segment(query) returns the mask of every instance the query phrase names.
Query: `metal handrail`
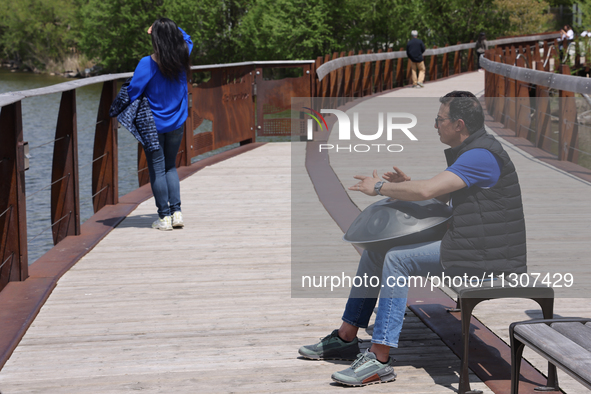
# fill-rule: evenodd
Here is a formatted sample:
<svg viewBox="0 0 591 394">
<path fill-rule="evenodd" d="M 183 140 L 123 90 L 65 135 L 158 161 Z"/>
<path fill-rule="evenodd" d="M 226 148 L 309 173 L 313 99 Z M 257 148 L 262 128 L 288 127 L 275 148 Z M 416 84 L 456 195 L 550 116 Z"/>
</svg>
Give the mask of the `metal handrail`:
<svg viewBox="0 0 591 394">
<path fill-rule="evenodd" d="M 319 82 L 329 73 L 345 66 L 362 63 L 392 59 L 403 58 L 407 57 L 405 51 L 397 51 L 395 52 L 386 52 L 374 54 L 357 55 L 338 58 L 327 62 L 321 65 L 316 71 Z M 560 37 L 560 33 L 549 33 L 547 34 L 510 38 L 488 41 L 487 45 L 491 46 L 532 41 L 543 40 Z M 427 56 L 438 55 L 468 49 L 474 48 L 477 43 L 462 44 L 426 50 L 422 56 Z"/>
<path fill-rule="evenodd" d="M 481 58 L 481 65 L 486 71 L 504 76 L 517 81 L 525 82 L 558 90 L 563 90 L 583 94 L 591 94 L 591 78 L 585 78 L 577 76 L 557 74 L 557 73 L 534 70 L 493 61 L 485 58 Z"/>
</svg>

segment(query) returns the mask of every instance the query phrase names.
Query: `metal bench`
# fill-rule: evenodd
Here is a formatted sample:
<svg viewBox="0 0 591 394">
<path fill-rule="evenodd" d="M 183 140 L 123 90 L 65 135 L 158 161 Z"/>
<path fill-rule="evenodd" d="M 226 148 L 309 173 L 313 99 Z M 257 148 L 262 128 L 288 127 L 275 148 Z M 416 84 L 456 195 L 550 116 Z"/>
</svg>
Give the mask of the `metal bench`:
<svg viewBox="0 0 591 394">
<path fill-rule="evenodd" d="M 550 364 L 556 366 L 591 390 L 591 319 L 575 318 L 558 318 L 556 319 L 542 319 L 512 323 L 510 327 L 511 351 L 512 357 L 511 394 L 517 394 L 519 387 L 519 375 L 523 350 L 526 345 L 548 360 Z M 559 391 L 557 378 L 552 383 L 549 376 L 547 386 L 536 390 Z"/>
<path fill-rule="evenodd" d="M 470 284 L 464 284 L 461 286 L 452 286 L 449 288 L 457 294 L 456 309 L 450 309 L 449 312 L 460 312 L 461 316 L 463 351 L 461 363 L 459 390 L 459 394 L 479 394 L 483 392 L 479 390 L 471 390 L 469 379 L 469 352 L 470 326 L 472 311 L 480 302 L 493 299 L 508 298 L 523 298 L 530 299 L 538 303 L 542 310 L 544 319 L 551 319 L 553 316 L 554 292 L 552 288 L 547 286 L 533 286 L 533 284 L 538 284 L 534 279 L 526 274 L 521 274 L 522 279 L 521 283 L 528 284 L 525 286 L 520 286 L 519 281 L 515 287 L 511 287 L 514 282 L 497 278 L 490 280 L 481 281 L 479 287 L 474 287 Z M 549 362 L 548 371 L 548 379 L 552 382 L 557 381 L 555 366 Z M 526 280 L 522 276 L 525 275 L 530 279 Z"/>
</svg>

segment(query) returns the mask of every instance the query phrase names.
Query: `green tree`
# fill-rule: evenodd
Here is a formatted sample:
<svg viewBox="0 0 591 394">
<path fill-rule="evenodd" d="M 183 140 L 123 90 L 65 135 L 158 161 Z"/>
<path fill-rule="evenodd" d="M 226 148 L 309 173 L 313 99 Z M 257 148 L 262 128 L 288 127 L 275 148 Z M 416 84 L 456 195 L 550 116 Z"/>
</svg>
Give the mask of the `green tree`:
<svg viewBox="0 0 591 394">
<path fill-rule="evenodd" d="M 141 57 L 151 54 L 151 40 L 146 31 L 157 17 L 163 13 L 163 5 L 161 0 L 88 0 L 85 4 L 81 4 L 80 12 L 83 25 L 83 29 L 81 33 L 80 48 L 88 56 L 95 59 L 109 71 L 130 71 L 134 69 Z"/>
<path fill-rule="evenodd" d="M 314 2 L 303 0 L 257 0 L 249 11 L 242 19 L 237 33 L 234 37 L 234 44 L 239 48 L 242 60 L 282 60 L 311 59 L 334 50 L 340 49 L 328 22 L 328 16 L 332 11 L 328 4 L 322 1 Z"/>
<path fill-rule="evenodd" d="M 148 27 L 159 17 L 166 17 L 173 20 L 191 36 L 194 46 L 191 56 L 192 64 L 218 63 L 234 61 L 237 57 L 233 36 L 242 16 L 248 8 L 250 0 L 120 0 L 88 0 L 81 7 L 81 19 L 84 25 L 80 47 L 85 53 L 94 58 L 109 71 L 129 71 L 134 69 L 140 58 L 148 55 L 152 52 L 151 39 L 146 33 Z"/>
<path fill-rule="evenodd" d="M 58 61 L 75 49 L 77 38 L 77 29 L 78 23 L 74 9 L 73 0 L 0 0 L 0 44 L 4 56 L 20 62 L 31 69 L 42 69 L 50 61 Z"/>
<path fill-rule="evenodd" d="M 543 0 L 534 1 L 528 0 L 494 0 L 494 6 L 499 10 L 499 16 L 504 22 L 505 28 L 504 35 L 521 35 L 537 33 L 545 31 L 550 28 L 551 17 L 547 12 L 549 8 L 549 3 Z"/>
</svg>

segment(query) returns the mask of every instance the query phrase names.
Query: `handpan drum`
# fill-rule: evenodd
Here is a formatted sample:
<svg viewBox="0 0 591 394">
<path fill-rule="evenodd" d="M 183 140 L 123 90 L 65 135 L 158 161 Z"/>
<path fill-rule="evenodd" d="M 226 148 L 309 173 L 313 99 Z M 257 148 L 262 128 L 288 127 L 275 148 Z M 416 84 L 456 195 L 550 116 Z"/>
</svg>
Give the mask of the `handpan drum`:
<svg viewBox="0 0 591 394">
<path fill-rule="evenodd" d="M 344 241 L 351 243 L 363 249 L 376 252 L 383 253 L 396 246 L 407 245 L 432 241 L 441 240 L 447 229 L 447 224 L 452 215 L 451 208 L 447 205 L 435 199 L 412 202 L 396 200 L 386 198 L 368 206 L 365 210 L 360 213 L 343 237 Z"/>
</svg>

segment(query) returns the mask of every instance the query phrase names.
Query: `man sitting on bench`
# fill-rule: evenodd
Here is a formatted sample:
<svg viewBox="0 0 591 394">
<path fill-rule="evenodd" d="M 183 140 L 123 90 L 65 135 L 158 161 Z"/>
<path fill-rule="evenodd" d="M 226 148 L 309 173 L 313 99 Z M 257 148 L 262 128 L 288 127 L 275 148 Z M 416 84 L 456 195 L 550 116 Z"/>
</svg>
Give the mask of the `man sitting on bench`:
<svg viewBox="0 0 591 394">
<path fill-rule="evenodd" d="M 359 264 L 357 275 L 361 277 L 365 274 L 382 278 L 381 295 L 373 332 L 371 348 L 360 355 L 357 336 L 358 328 L 367 328 L 380 291 L 380 286 L 352 288 L 342 319 L 342 326 L 316 344 L 300 347 L 299 354 L 308 359 L 336 359 L 355 360 L 350 367 L 331 376 L 334 381 L 348 386 L 361 386 L 395 380 L 396 376 L 389 353 L 391 347 L 397 347 L 405 312 L 408 287 L 390 287 L 385 285 L 388 277 L 439 275 L 444 272 L 449 275 L 526 272 L 526 238 L 520 186 L 514 165 L 500 143 L 484 130 L 484 114 L 478 99 L 470 92 L 454 91 L 440 98 L 440 108 L 434 123 L 442 143 L 451 147 L 445 150 L 448 168 L 429 180 L 413 181 L 397 168 L 383 176 L 387 183 L 378 178 L 376 170 L 372 176 L 354 176 L 360 181 L 349 189 L 372 196 L 379 195 L 406 201 L 417 201 L 435 198 L 451 204 L 453 212 L 449 227 L 442 240 L 392 248 L 385 255 L 364 251 Z"/>
</svg>

